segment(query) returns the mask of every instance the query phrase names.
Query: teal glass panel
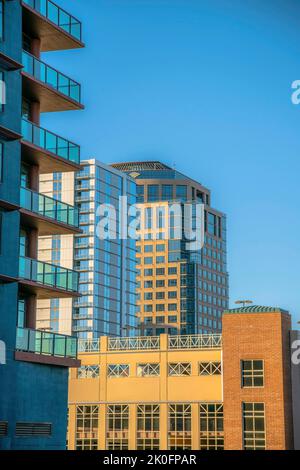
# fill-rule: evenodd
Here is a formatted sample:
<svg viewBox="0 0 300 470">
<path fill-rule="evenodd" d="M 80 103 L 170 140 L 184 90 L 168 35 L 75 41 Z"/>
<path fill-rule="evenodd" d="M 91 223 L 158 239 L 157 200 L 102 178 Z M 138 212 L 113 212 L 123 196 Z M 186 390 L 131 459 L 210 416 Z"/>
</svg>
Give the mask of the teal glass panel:
<svg viewBox="0 0 300 470">
<path fill-rule="evenodd" d="M 62 335 L 55 335 L 54 346 L 54 355 L 59 356 L 65 356 L 66 344 L 66 337 Z"/>
<path fill-rule="evenodd" d="M 41 353 L 44 354 L 53 355 L 54 339 L 54 335 L 50 333 L 46 332 L 43 332 L 42 334 Z"/>
<path fill-rule="evenodd" d="M 61 357 L 68 357 L 76 359 L 77 357 L 77 338 L 53 333 L 29 329 L 18 327 L 16 331 L 16 349 L 22 351 L 46 355 Z"/>
<path fill-rule="evenodd" d="M 60 7 L 50 0 L 23 0 L 23 2 L 40 13 L 41 15 L 46 17 L 50 21 L 75 38 L 81 41 L 81 23 L 75 18 L 62 9 Z"/>
</svg>

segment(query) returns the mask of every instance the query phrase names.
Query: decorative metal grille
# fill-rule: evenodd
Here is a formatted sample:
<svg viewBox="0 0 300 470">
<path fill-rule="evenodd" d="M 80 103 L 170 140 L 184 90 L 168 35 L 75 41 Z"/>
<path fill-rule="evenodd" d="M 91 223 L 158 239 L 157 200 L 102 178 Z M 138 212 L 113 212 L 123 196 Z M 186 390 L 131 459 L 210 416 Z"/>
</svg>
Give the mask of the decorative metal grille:
<svg viewBox="0 0 300 470">
<path fill-rule="evenodd" d="M 221 362 L 212 362 L 202 363 L 203 362 L 199 363 L 199 375 L 221 375 L 222 373 L 222 371 Z"/>
<path fill-rule="evenodd" d="M 169 450 L 183 449 L 187 450 L 191 450 L 192 446 L 192 435 L 191 428 L 192 412 L 190 404 L 169 404 L 169 421 L 168 444 Z"/>
<path fill-rule="evenodd" d="M 159 433 L 160 425 L 159 421 L 160 419 L 160 405 L 137 405 L 137 450 L 158 450 L 160 447 Z"/>
<path fill-rule="evenodd" d="M 82 366 L 79 368 L 78 369 L 77 374 L 77 378 L 79 379 L 94 378 L 98 378 L 100 373 L 100 366 L 98 365 L 90 365 L 86 366 Z"/>
<path fill-rule="evenodd" d="M 191 374 L 191 363 L 169 363 L 169 376 L 190 376 Z"/>
<path fill-rule="evenodd" d="M 128 440 L 129 434 L 129 405 L 107 405 L 107 439 L 106 446 L 108 450 L 127 450 L 129 444 Z"/>
<path fill-rule="evenodd" d="M 156 363 L 148 363 L 144 364 L 138 364 L 137 367 L 137 376 L 140 377 L 144 377 L 159 376 L 160 374 L 160 364 Z"/>
<path fill-rule="evenodd" d="M 200 403 L 199 409 L 200 411 L 200 450 L 224 450 L 224 429 L 223 408 L 223 404 L 212 404 Z"/>
<path fill-rule="evenodd" d="M 129 375 L 129 365 L 127 364 L 112 364 L 108 365 L 108 371 L 107 376 L 111 378 L 112 377 L 128 377 Z"/>
<path fill-rule="evenodd" d="M 75 446 L 76 450 L 97 450 L 98 446 L 98 438 L 99 416 L 99 405 L 91 405 L 87 406 L 76 406 L 76 439 Z"/>
</svg>

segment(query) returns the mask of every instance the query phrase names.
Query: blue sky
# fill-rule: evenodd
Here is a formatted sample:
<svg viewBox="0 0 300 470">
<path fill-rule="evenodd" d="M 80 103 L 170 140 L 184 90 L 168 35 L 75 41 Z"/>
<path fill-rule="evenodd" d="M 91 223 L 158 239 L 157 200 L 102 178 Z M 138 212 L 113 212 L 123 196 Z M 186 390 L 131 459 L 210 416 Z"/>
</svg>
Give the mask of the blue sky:
<svg viewBox="0 0 300 470">
<path fill-rule="evenodd" d="M 82 83 L 86 111 L 55 114 L 43 116 L 42 125 L 80 144 L 83 158 L 94 157 L 106 163 L 140 159 L 159 159 L 198 180 L 212 190 L 212 205 L 228 214 L 228 252 L 231 306 L 237 298 L 249 298 L 258 304 L 279 306 L 291 310 L 295 322 L 300 319 L 300 183 L 300 106 L 291 104 L 291 83 L 300 77 L 300 6 L 297 0 L 57 0 L 60 5 L 82 20 L 85 50 L 46 53 L 43 59 Z"/>
</svg>

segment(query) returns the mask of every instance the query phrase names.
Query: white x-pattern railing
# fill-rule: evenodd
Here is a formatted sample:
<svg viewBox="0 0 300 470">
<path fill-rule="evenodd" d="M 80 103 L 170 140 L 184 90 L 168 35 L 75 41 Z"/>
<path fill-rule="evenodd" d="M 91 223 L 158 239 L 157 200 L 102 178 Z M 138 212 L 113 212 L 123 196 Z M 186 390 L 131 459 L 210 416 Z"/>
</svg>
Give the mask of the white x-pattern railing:
<svg viewBox="0 0 300 470">
<path fill-rule="evenodd" d="M 108 343 L 108 350 L 112 351 L 127 350 L 160 350 L 160 338 L 157 336 L 150 336 L 148 337 L 139 337 L 109 338 Z"/>
<path fill-rule="evenodd" d="M 193 349 L 221 349 L 222 345 L 222 335 L 218 334 L 205 334 L 201 335 L 190 335 L 168 336 L 168 350 Z M 140 337 L 108 338 L 108 351 L 139 350 L 160 350 L 160 336 L 142 336 Z M 85 353 L 100 352 L 100 339 L 80 339 L 78 342 L 78 353 Z"/>
<path fill-rule="evenodd" d="M 173 336 L 169 336 L 169 349 L 220 349 L 222 346 L 222 335 L 216 334 L 208 334 L 206 335 L 189 335 Z"/>
<path fill-rule="evenodd" d="M 90 339 L 84 340 L 86 339 L 80 339 L 78 342 L 78 352 L 81 353 L 99 352 L 100 350 L 100 340 L 98 339 Z"/>
</svg>

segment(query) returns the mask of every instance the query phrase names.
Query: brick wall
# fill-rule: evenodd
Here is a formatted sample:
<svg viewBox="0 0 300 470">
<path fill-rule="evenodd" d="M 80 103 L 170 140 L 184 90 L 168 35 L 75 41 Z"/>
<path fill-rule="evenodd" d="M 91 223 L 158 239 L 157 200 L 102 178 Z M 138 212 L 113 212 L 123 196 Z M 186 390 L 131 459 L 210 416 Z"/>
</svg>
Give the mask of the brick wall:
<svg viewBox="0 0 300 470">
<path fill-rule="evenodd" d="M 225 449 L 243 450 L 242 402 L 265 402 L 266 430 L 266 447 L 270 450 L 276 450 L 291 449 L 293 445 L 293 430 L 291 396 L 291 382 L 289 336 L 291 325 L 290 315 L 279 311 L 274 313 L 226 313 L 223 318 L 223 342 L 224 404 Z M 263 388 L 241 388 L 241 360 L 256 359 L 264 360 L 265 380 Z"/>
</svg>

